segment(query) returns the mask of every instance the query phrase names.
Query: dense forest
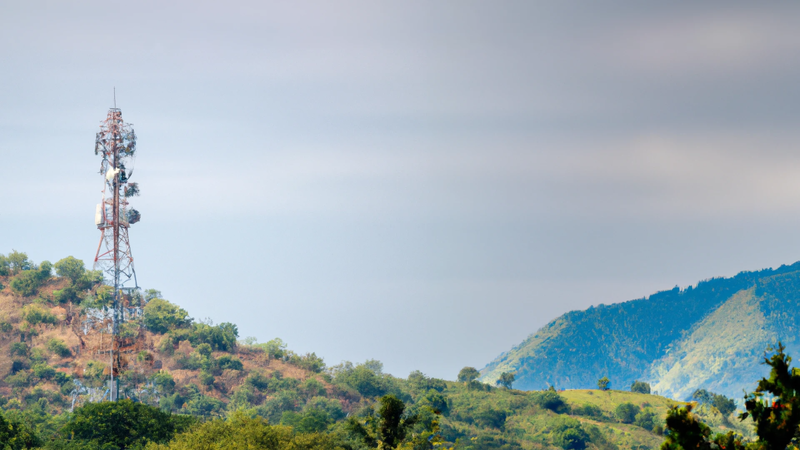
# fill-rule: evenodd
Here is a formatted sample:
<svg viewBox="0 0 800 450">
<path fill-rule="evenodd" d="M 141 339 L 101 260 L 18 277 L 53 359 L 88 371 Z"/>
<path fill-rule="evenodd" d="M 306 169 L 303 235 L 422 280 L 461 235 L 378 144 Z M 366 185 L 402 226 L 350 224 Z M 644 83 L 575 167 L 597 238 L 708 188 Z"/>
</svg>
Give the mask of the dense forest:
<svg viewBox="0 0 800 450">
<path fill-rule="evenodd" d="M 560 391 L 552 388 L 529 392 L 517 390 L 516 374 L 507 371 L 493 384 L 478 382 L 479 371 L 467 366 L 450 381 L 432 378 L 416 371 L 403 378 L 384 373 L 380 361 L 346 362 L 329 366 L 316 354 L 295 354 L 278 338 L 262 344 L 251 338 L 240 338 L 235 324 L 193 320 L 186 310 L 164 299 L 160 292 L 148 289 L 142 297 L 142 316 L 131 320 L 121 333 L 142 338 L 143 348 L 126 354 L 125 370 L 119 376 L 124 402 L 102 402 L 108 376 L 107 354 L 102 352 L 102 336 L 90 336 L 81 324 L 108 308 L 109 292 L 98 273 L 86 270 L 82 262 L 72 257 L 36 264 L 22 252 L 0 255 L 0 440 L 8 448 L 96 449 L 137 448 L 276 448 L 323 449 L 414 448 L 497 449 L 593 448 L 606 450 L 656 448 L 663 440 L 664 422 L 668 409 L 681 403 L 651 394 L 650 385 L 641 381 L 624 386 L 612 377 L 605 385 L 586 390 Z M 731 413 L 710 401 L 695 409 L 715 431 L 743 430 Z"/>
</svg>

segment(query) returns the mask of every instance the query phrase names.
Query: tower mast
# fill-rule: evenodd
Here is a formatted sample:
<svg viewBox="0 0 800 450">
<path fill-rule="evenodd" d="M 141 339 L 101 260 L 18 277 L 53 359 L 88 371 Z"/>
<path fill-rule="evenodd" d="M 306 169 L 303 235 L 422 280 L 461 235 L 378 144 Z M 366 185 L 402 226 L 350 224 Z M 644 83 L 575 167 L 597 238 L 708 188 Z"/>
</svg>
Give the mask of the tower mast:
<svg viewBox="0 0 800 450">
<path fill-rule="evenodd" d="M 119 396 L 119 383 L 114 381 L 119 375 L 122 368 L 120 353 L 122 349 L 120 335 L 120 326 L 125 320 L 125 309 L 137 306 L 132 304 L 138 294 L 138 287 L 128 235 L 129 226 L 141 220 L 138 211 L 129 207 L 128 198 L 138 194 L 138 183 L 128 181 L 132 174 L 136 148 L 136 138 L 132 125 L 123 122 L 121 110 L 117 108 L 116 104 L 110 109 L 96 136 L 95 154 L 102 156 L 100 174 L 104 176 L 104 185 L 100 204 L 98 204 L 95 216 L 95 224 L 102 233 L 94 262 L 94 270 L 102 270 L 106 285 L 113 286 L 110 308 L 111 345 L 109 353 L 111 358 L 109 391 L 111 400 L 117 400 Z"/>
</svg>

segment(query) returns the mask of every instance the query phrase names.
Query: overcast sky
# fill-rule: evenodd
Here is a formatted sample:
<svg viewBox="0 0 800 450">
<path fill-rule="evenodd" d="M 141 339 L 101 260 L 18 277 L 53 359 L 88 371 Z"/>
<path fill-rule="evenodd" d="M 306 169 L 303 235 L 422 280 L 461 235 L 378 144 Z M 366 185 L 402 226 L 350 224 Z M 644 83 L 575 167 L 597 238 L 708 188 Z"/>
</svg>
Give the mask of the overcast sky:
<svg viewBox="0 0 800 450">
<path fill-rule="evenodd" d="M 117 103 L 139 136 L 135 174 L 142 193 L 133 203 L 143 217 L 130 231 L 139 284 L 156 289 L 196 317 L 238 323 L 240 334 L 264 341 L 279 336 L 296 352 L 317 352 L 328 364 L 377 358 L 397 377 L 416 370 L 452 380 L 462 366 L 481 367 L 563 312 L 598 304 L 624 301 L 708 278 L 791 263 L 800 259 L 800 88 L 800 11 L 795 4 L 715 3 L 472 1 L 86 2 L 0 1 L 0 253 L 25 250 L 36 262 L 74 255 L 91 265 L 100 235 L 93 222 L 102 184 L 93 138 L 117 91 Z"/>
</svg>

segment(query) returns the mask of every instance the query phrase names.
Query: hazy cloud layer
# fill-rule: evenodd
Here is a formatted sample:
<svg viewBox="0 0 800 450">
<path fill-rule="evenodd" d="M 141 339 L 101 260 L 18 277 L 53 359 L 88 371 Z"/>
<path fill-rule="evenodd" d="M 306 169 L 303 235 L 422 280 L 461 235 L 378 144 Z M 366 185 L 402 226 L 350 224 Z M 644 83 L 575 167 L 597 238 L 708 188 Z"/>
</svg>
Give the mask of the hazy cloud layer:
<svg viewBox="0 0 800 450">
<path fill-rule="evenodd" d="M 143 190 L 135 202 L 144 218 L 131 233 L 140 280 L 198 315 L 240 323 L 243 335 L 284 338 L 298 351 L 315 351 L 331 363 L 375 357 L 400 376 L 415 368 L 451 379 L 463 365 L 481 365 L 560 313 L 593 304 L 627 300 L 708 277 L 793 262 L 799 258 L 800 159 L 796 122 L 800 118 L 798 6 L 733 3 L 549 2 L 216 2 L 0 2 L 0 252 L 25 249 L 38 261 L 73 254 L 89 262 L 99 236 L 91 223 L 101 184 L 92 140 L 117 88 L 117 102 L 141 139 L 134 177 Z"/>
</svg>

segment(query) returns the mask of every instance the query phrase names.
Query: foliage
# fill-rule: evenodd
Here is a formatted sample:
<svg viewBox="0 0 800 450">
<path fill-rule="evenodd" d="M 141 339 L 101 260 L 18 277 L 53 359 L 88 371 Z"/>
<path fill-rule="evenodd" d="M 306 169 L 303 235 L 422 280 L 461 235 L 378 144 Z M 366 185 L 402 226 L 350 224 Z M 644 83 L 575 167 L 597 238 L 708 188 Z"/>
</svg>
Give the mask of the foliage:
<svg viewBox="0 0 800 450">
<path fill-rule="evenodd" d="M 580 422 L 574 419 L 565 417 L 559 417 L 556 421 L 552 433 L 552 437 L 553 443 L 563 449 L 572 450 L 583 450 L 586 446 L 587 441 L 589 441 L 589 437 L 585 430 L 581 427 Z"/>
<path fill-rule="evenodd" d="M 22 317 L 24 321 L 33 326 L 40 324 L 55 324 L 58 322 L 57 317 L 48 310 L 36 304 L 31 304 L 23 307 L 22 312 Z"/>
<path fill-rule="evenodd" d="M 173 329 L 186 327 L 192 322 L 185 310 L 161 298 L 153 298 L 148 301 L 144 308 L 144 323 L 147 328 L 153 332 L 163 334 Z"/>
<path fill-rule="evenodd" d="M 513 384 L 515 380 L 515 374 L 510 372 L 502 372 L 497 382 L 498 385 L 501 385 L 507 389 L 511 389 Z"/>
<path fill-rule="evenodd" d="M 69 279 L 72 284 L 76 284 L 86 272 L 83 261 L 71 256 L 69 256 L 60 260 L 54 264 L 54 266 L 57 276 Z"/>
<path fill-rule="evenodd" d="M 791 357 L 785 354 L 785 348 L 781 342 L 777 346 L 767 350 L 773 353 L 764 359 L 764 363 L 771 368 L 769 378 L 762 378 L 759 382 L 755 392 L 747 394 L 745 398 L 745 407 L 747 411 L 739 416 L 743 420 L 751 416 L 755 423 L 760 445 L 767 450 L 783 450 L 796 438 L 800 437 L 799 427 L 800 423 L 800 369 L 790 367 Z M 765 393 L 770 396 L 765 399 Z"/>
<path fill-rule="evenodd" d="M 472 382 L 480 377 L 480 372 L 473 367 L 465 367 L 461 369 L 458 375 L 457 380 L 461 382 L 468 383 Z"/>
<path fill-rule="evenodd" d="M 607 377 L 603 377 L 597 381 L 597 385 L 599 390 L 605 391 L 610 389 L 611 382 Z"/>
<path fill-rule="evenodd" d="M 62 430 L 63 436 L 71 436 L 75 441 L 92 442 L 102 445 L 109 445 L 115 448 L 124 449 L 151 442 L 160 443 L 167 443 L 179 431 L 186 426 L 185 421 L 177 421 L 169 414 L 144 404 L 125 399 L 115 402 L 89 403 L 82 407 L 75 410 L 69 421 Z"/>
<path fill-rule="evenodd" d="M 620 422 L 628 424 L 634 423 L 637 415 L 640 411 L 639 407 L 629 402 L 625 402 L 617 406 L 615 410 L 615 415 Z"/>
<path fill-rule="evenodd" d="M 393 387 L 389 377 L 382 375 L 382 365 L 372 364 L 378 361 L 369 360 L 364 363 L 354 366 L 350 363 L 344 363 L 332 368 L 333 378 L 335 384 L 355 390 L 360 394 L 366 397 L 373 397 L 382 396 L 391 391 Z"/>
<path fill-rule="evenodd" d="M 734 400 L 723 395 L 710 392 L 704 389 L 697 389 L 692 395 L 691 400 L 696 401 L 701 404 L 707 404 L 716 408 L 723 416 L 727 416 L 736 410 L 736 405 Z"/>
<path fill-rule="evenodd" d="M 540 407 L 546 409 L 556 412 L 562 412 L 569 408 L 568 406 L 562 397 L 557 393 L 555 389 L 552 387 L 544 391 L 535 392 L 531 394 L 534 403 Z"/>
<path fill-rule="evenodd" d="M 241 413 L 235 413 L 227 420 L 218 419 L 204 423 L 191 431 L 180 435 L 168 444 L 151 446 L 151 450 L 229 450 L 248 449 L 271 450 L 334 450 L 339 449 L 333 436 L 316 433 L 303 434 L 299 435 L 292 432 L 291 428 L 284 426 L 270 426 L 265 419 L 258 417 L 253 418 Z"/>
<path fill-rule="evenodd" d="M 649 383 L 636 380 L 632 383 L 630 391 L 644 394 L 651 394 L 651 387 Z"/>
<path fill-rule="evenodd" d="M 33 430 L 32 430 L 25 424 L 20 421 L 5 417 L 1 412 L 0 415 L 0 446 L 5 450 L 17 450 L 34 448 L 39 447 L 42 443 Z"/>
<path fill-rule="evenodd" d="M 352 417 L 348 423 L 348 429 L 352 435 L 363 442 L 368 448 L 394 449 L 403 442 L 408 433 L 419 420 L 418 415 L 404 415 L 405 409 L 405 403 L 393 395 L 387 395 L 381 398 L 376 417 L 369 415 L 364 423 Z"/>
<path fill-rule="evenodd" d="M 12 290 L 17 294 L 24 297 L 29 297 L 34 295 L 42 284 L 51 276 L 52 264 L 46 261 L 41 263 L 40 268 L 34 269 L 24 270 L 18 273 L 11 281 L 9 285 Z"/>
<path fill-rule="evenodd" d="M 59 339 L 55 338 L 51 338 L 47 343 L 47 349 L 55 355 L 62 357 L 67 357 L 71 355 L 71 351 L 63 341 Z"/>
</svg>

